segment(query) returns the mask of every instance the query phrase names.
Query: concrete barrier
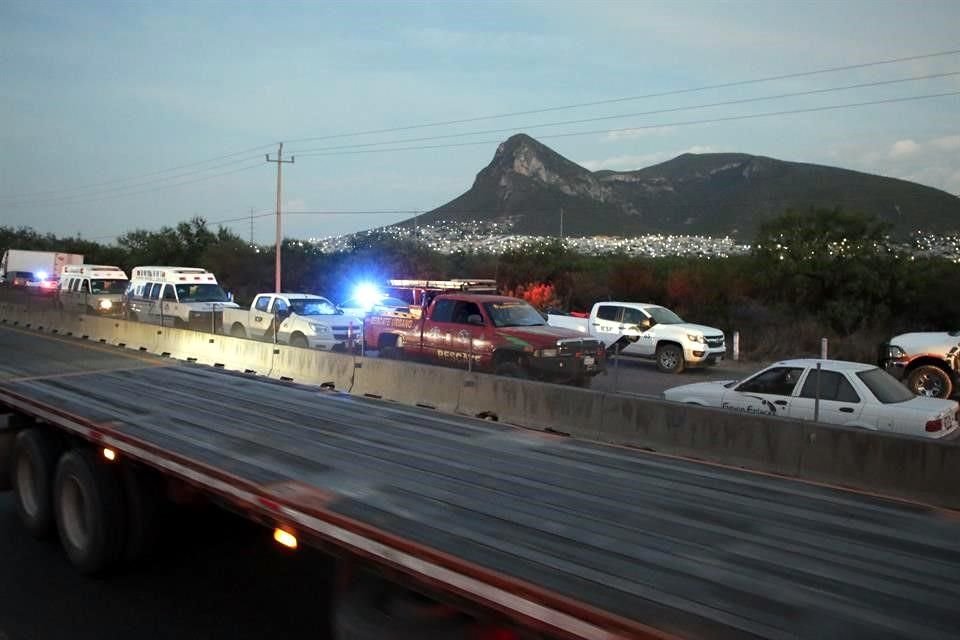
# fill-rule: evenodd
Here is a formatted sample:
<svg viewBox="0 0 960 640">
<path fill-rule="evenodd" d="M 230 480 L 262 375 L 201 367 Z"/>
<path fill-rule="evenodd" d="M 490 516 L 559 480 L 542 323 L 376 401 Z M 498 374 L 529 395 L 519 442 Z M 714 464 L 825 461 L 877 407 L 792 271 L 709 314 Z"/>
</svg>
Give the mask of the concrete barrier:
<svg viewBox="0 0 960 640">
<path fill-rule="evenodd" d="M 354 383 L 351 393 L 390 400 L 409 405 L 427 407 L 450 413 L 455 412 L 464 378 L 466 373 L 460 370 L 423 364 L 371 358 L 359 359 L 359 365 L 355 372 Z"/>
<path fill-rule="evenodd" d="M 354 384 L 354 357 L 349 355 L 282 345 L 267 344 L 273 355 L 273 367 L 270 373 L 272 378 L 291 380 L 299 383 L 322 386 L 349 393 Z"/>
<path fill-rule="evenodd" d="M 457 406 L 457 412 L 476 417 L 495 418 L 500 421 L 538 429 L 556 431 L 583 438 L 597 439 L 602 421 L 604 394 L 566 386 L 529 381 L 483 374 L 465 374 L 464 381 Z"/>
</svg>

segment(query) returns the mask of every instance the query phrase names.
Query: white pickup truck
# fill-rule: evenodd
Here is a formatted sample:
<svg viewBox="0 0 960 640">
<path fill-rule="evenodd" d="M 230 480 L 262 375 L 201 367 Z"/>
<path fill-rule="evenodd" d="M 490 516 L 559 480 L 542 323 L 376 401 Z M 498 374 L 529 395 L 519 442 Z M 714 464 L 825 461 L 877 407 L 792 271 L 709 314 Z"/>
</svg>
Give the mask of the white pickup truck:
<svg viewBox="0 0 960 640">
<path fill-rule="evenodd" d="M 275 333 L 277 342 L 303 348 L 314 348 L 332 351 L 348 350 L 351 340 L 359 340 L 363 330 L 363 319 L 343 314 L 339 308 L 327 299 L 317 295 L 298 293 L 261 293 L 255 297 L 249 309 L 224 310 L 223 326 L 233 337 L 272 340 Z"/>
<path fill-rule="evenodd" d="M 879 365 L 899 379 L 903 380 L 915 395 L 949 398 L 960 385 L 960 331 L 943 332 L 920 332 L 897 335 L 881 348 Z"/>
<path fill-rule="evenodd" d="M 722 360 L 726 352 L 724 333 L 716 328 L 684 322 L 676 313 L 662 306 L 648 303 L 620 302 L 599 302 L 594 305 L 588 318 L 583 318 L 559 314 L 548 314 L 548 324 L 576 330 L 584 334 L 600 339 L 610 352 L 617 350 L 623 354 L 655 359 L 659 369 L 665 372 L 678 373 L 689 367 L 712 365 Z"/>
</svg>

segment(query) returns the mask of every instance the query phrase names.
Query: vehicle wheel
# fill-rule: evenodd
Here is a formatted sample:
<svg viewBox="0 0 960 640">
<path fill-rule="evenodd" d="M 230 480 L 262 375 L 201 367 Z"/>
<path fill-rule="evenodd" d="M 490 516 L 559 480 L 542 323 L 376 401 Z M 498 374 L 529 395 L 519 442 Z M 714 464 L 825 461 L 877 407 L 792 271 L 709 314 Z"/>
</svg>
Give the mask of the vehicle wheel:
<svg viewBox="0 0 960 640">
<path fill-rule="evenodd" d="M 231 336 L 237 338 L 245 339 L 248 337 L 245 328 L 239 324 L 235 324 L 231 330 Z"/>
<path fill-rule="evenodd" d="M 181 319 L 178 317 L 176 317 L 173 324 L 174 328 L 181 329 L 187 329 L 188 327 L 186 323 Z"/>
<path fill-rule="evenodd" d="M 460 639 L 470 637 L 471 620 L 455 611 L 414 593 L 375 578 L 363 576 L 336 600 L 333 615 L 333 640 L 420 640 L 427 638 L 442 640 Z"/>
<path fill-rule="evenodd" d="M 523 368 L 519 362 L 515 361 L 506 361 L 498 364 L 495 368 L 495 374 L 500 376 L 524 379 L 530 378 L 528 372 Z"/>
<path fill-rule="evenodd" d="M 385 345 L 380 348 L 379 353 L 381 358 L 396 360 L 402 360 L 402 350 L 398 347 L 394 345 Z"/>
<path fill-rule="evenodd" d="M 935 365 L 922 365 L 910 372 L 907 381 L 907 385 L 912 392 L 919 396 L 942 398 L 948 398 L 952 395 L 953 387 L 950 375 L 941 368 Z"/>
<path fill-rule="evenodd" d="M 90 575 L 102 574 L 112 568 L 123 555 L 126 524 L 122 485 L 116 469 L 107 463 L 99 461 L 93 451 L 88 449 L 65 452 L 58 463 L 54 486 L 54 509 L 61 543 L 71 562 L 80 572 Z"/>
<path fill-rule="evenodd" d="M 656 361 L 658 369 L 663 372 L 672 373 L 679 373 L 683 371 L 684 367 L 684 359 L 682 349 L 678 346 L 670 344 L 666 344 L 657 348 L 656 355 Z"/>
<path fill-rule="evenodd" d="M 306 337 L 301 334 L 295 334 L 291 337 L 290 344 L 291 346 L 301 348 L 309 348 L 309 343 Z"/>
<path fill-rule="evenodd" d="M 36 428 L 22 430 L 15 438 L 12 459 L 12 482 L 17 510 L 21 521 L 31 535 L 40 539 L 48 537 L 53 532 L 54 522 L 52 488 L 57 461 L 61 450 L 60 443 L 52 433 Z"/>
</svg>

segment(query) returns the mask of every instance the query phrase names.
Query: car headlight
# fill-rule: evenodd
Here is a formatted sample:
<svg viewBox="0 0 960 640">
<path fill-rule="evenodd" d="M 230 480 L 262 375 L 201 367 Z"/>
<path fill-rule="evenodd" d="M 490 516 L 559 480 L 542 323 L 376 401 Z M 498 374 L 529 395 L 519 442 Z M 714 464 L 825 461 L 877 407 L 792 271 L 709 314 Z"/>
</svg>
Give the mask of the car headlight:
<svg viewBox="0 0 960 640">
<path fill-rule="evenodd" d="M 703 335 L 693 334 L 687 334 L 687 339 L 692 342 L 706 344 L 705 338 Z"/>
<path fill-rule="evenodd" d="M 536 351 L 535 354 L 538 357 L 557 357 L 558 353 L 558 349 L 554 348 L 548 349 L 541 349 Z"/>
<path fill-rule="evenodd" d="M 890 359 L 895 360 L 903 358 L 906 356 L 906 352 L 900 347 L 895 345 L 886 345 L 886 351 L 885 356 Z"/>
<path fill-rule="evenodd" d="M 324 335 L 332 333 L 332 332 L 329 326 L 322 324 L 311 324 L 310 326 L 316 334 L 320 335 Z"/>
<path fill-rule="evenodd" d="M 99 301 L 99 308 L 103 310 L 108 310 L 112 308 L 113 304 L 111 300 L 106 299 Z"/>
</svg>

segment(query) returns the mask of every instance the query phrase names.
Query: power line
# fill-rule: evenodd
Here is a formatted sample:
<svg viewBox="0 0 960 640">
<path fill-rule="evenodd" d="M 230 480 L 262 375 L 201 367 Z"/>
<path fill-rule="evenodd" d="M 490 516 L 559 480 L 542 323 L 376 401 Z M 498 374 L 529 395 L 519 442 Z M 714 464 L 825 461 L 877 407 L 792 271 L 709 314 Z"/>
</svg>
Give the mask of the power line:
<svg viewBox="0 0 960 640">
<path fill-rule="evenodd" d="M 515 127 L 468 132 L 377 142 L 361 143 L 305 149 L 297 152 L 302 155 L 320 151 L 328 151 L 344 149 L 367 148 L 391 144 L 400 144 L 467 137 L 478 135 L 497 134 L 506 132 L 595 122 L 708 108 L 815 95 L 862 88 L 868 88 L 915 81 L 960 76 L 960 71 L 941 73 L 910 77 L 809 90 L 686 106 L 666 108 L 639 112 L 619 114 L 537 124 L 519 125 Z"/>
<path fill-rule="evenodd" d="M 551 107 L 451 120 L 379 129 L 293 139 L 288 139 L 290 143 L 306 142 L 403 131 L 415 129 L 453 125 L 474 122 L 581 108 L 691 93 L 749 85 L 873 67 L 960 54 L 960 49 L 935 52 L 820 69 L 809 71 L 788 73 L 751 79 L 645 94 Z"/>
<path fill-rule="evenodd" d="M 960 95 L 960 91 L 938 93 L 825 106 L 714 118 L 643 125 L 623 128 L 547 134 L 537 136 L 541 139 L 572 137 L 591 135 L 629 132 L 668 127 L 676 127 L 773 117 L 787 115 L 818 112 L 915 101 Z M 326 152 L 300 153 L 302 157 L 349 155 L 401 151 L 439 149 L 482 145 L 499 144 L 500 140 L 486 140 L 471 142 L 373 149 L 345 150 Z"/>
</svg>

